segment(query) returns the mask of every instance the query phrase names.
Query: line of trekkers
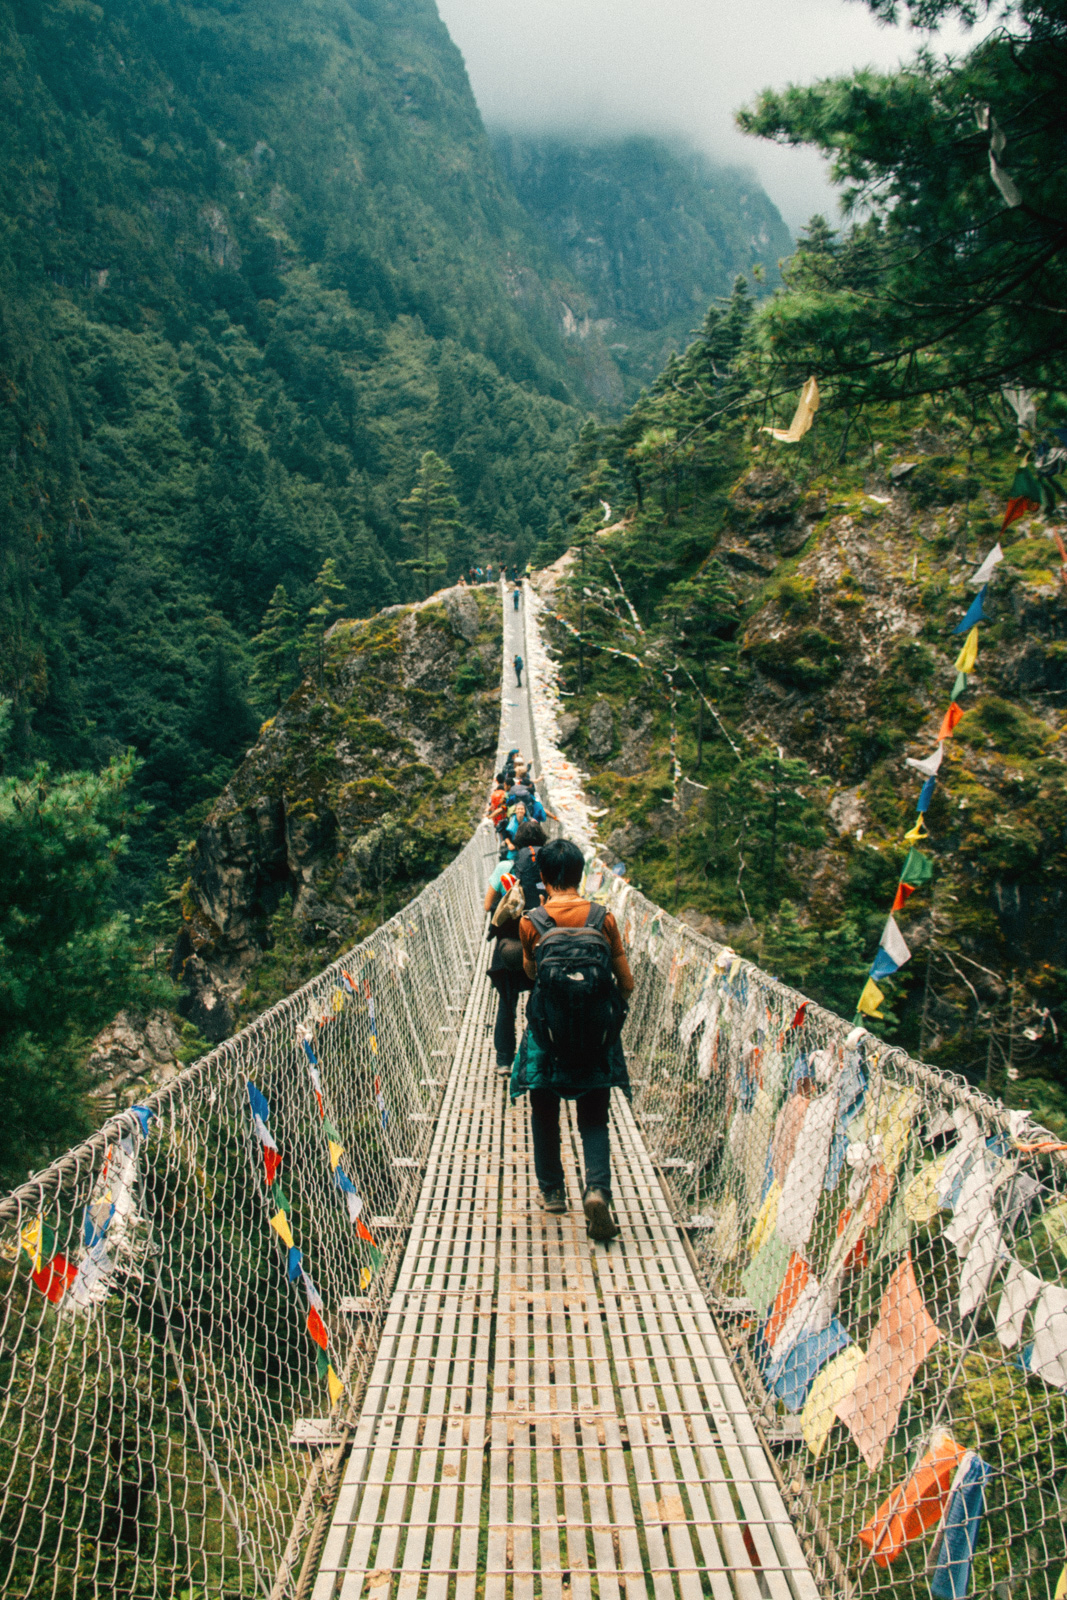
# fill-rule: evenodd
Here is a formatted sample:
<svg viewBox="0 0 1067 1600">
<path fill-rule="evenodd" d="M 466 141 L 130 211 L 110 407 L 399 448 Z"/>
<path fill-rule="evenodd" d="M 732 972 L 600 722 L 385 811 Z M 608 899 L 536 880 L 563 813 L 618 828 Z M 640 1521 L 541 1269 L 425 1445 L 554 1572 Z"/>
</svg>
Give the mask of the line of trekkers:
<svg viewBox="0 0 1067 1600">
<path fill-rule="evenodd" d="M 536 795 L 536 778 L 515 748 L 497 777 L 487 810 L 500 838 L 500 859 L 484 897 L 493 949 L 488 972 L 499 998 L 494 1038 L 497 1074 L 509 1080 L 512 1101 L 529 1092 L 534 1160 L 540 1202 L 546 1213 L 565 1214 L 568 1204 L 562 1163 L 559 1116 L 561 1099 L 574 1099 L 585 1167 L 583 1206 L 589 1238 L 607 1243 L 620 1231 L 611 1209 L 609 1113 L 612 1086 L 631 1094 L 621 1035 L 634 982 L 614 915 L 579 894 L 586 861 L 578 844 L 560 837 L 546 842 L 547 813 Z M 528 993 L 523 1038 L 516 1049 L 516 1014 L 521 995 Z"/>
</svg>

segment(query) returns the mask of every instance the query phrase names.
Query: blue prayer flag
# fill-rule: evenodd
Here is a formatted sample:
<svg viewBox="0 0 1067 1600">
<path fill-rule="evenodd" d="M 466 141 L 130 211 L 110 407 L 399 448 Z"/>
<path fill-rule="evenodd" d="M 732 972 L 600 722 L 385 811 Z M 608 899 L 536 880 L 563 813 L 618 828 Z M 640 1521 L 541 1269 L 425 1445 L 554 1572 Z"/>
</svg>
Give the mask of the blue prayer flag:
<svg viewBox="0 0 1067 1600">
<path fill-rule="evenodd" d="M 960 622 L 953 631 L 955 635 L 969 632 L 972 627 L 985 620 L 982 601 L 987 589 L 983 586 Z"/>
<path fill-rule="evenodd" d="M 317 1056 L 312 1042 L 308 1039 L 304 1039 L 301 1041 L 305 1053 L 311 1065 L 315 1066 L 319 1065 Z"/>
<path fill-rule="evenodd" d="M 252 1083 L 247 1082 L 247 1091 L 252 1111 L 254 1116 L 259 1116 L 265 1124 L 269 1121 L 269 1105 L 265 1097 Z"/>
<path fill-rule="evenodd" d="M 884 948 L 878 947 L 869 975 L 874 979 L 884 978 L 892 975 L 898 971 L 898 965 Z"/>
<path fill-rule="evenodd" d="M 357 1191 L 355 1186 L 351 1180 L 346 1175 L 339 1164 L 335 1171 L 335 1181 L 336 1185 L 342 1192 L 355 1194 Z"/>
<path fill-rule="evenodd" d="M 293 1246 L 288 1249 L 288 1281 L 295 1281 L 301 1274 L 302 1253 L 299 1248 Z"/>
<path fill-rule="evenodd" d="M 848 1333 L 835 1317 L 826 1328 L 819 1332 L 802 1335 L 791 1347 L 780 1361 L 773 1361 L 767 1372 L 767 1385 L 792 1413 L 802 1410 L 808 1391 L 821 1368 L 834 1356 L 851 1343 Z"/>
<path fill-rule="evenodd" d="M 992 1470 L 977 1454 L 971 1454 L 958 1477 L 945 1512 L 935 1568 L 930 1583 L 931 1593 L 938 1600 L 963 1600 L 970 1588 L 972 1563 L 985 1505 L 985 1484 Z"/>
<path fill-rule="evenodd" d="M 924 783 L 918 799 L 916 809 L 919 814 L 924 814 L 928 809 L 935 789 L 936 779 L 931 776 Z"/>
<path fill-rule="evenodd" d="M 130 1109 L 136 1116 L 140 1125 L 143 1135 L 147 1137 L 149 1121 L 156 1113 L 153 1109 L 141 1104 L 135 1104 Z"/>
</svg>

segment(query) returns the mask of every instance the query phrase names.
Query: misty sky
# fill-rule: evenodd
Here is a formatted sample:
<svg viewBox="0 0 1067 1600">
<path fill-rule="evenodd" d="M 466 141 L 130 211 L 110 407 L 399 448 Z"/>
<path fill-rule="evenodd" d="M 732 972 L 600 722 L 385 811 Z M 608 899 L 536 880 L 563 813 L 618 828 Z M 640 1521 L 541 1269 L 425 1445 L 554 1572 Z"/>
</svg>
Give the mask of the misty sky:
<svg viewBox="0 0 1067 1600">
<path fill-rule="evenodd" d="M 906 28 L 880 28 L 863 4 L 840 0 L 559 0 L 438 0 L 440 12 L 463 55 L 483 117 L 490 126 L 538 130 L 663 131 L 683 134 L 718 160 L 754 169 L 794 232 L 816 209 L 833 213 L 834 201 L 822 161 L 812 152 L 787 150 L 741 135 L 732 122 L 733 111 L 764 87 L 806 81 L 867 65 L 892 66 L 913 55 L 922 37 Z M 937 41 L 939 48 L 959 50 L 966 36 L 946 28 Z"/>
</svg>

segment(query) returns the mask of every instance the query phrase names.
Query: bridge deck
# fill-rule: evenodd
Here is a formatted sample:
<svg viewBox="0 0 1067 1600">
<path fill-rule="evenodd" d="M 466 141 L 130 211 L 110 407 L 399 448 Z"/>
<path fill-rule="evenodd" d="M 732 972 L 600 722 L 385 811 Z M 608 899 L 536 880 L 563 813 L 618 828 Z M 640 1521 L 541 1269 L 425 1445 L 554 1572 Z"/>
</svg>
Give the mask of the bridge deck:
<svg viewBox="0 0 1067 1600">
<path fill-rule="evenodd" d="M 496 997 L 481 972 L 472 987 L 417 1207 L 314 1591 L 315 1599 L 374 1597 L 590 1600 L 649 1594 L 660 1600 L 814 1600 L 818 1593 L 653 1168 L 625 1100 L 616 1094 L 612 1127 L 615 1200 L 623 1235 L 609 1247 L 589 1244 L 580 1207 L 580 1148 L 573 1122 L 562 1141 L 571 1213 L 549 1218 L 537 1207 L 526 1101 L 513 1107 L 493 1070 L 490 1029 Z"/>
</svg>

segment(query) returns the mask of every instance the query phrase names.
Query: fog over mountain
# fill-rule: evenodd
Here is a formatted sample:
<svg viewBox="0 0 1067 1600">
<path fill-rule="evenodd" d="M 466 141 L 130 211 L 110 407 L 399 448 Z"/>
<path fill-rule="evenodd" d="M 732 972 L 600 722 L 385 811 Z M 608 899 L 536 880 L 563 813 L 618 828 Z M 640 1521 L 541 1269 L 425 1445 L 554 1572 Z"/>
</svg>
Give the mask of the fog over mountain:
<svg viewBox="0 0 1067 1600">
<path fill-rule="evenodd" d="M 906 27 L 880 27 L 863 5 L 831 0 L 703 0 L 522 0 L 439 0 L 440 12 L 463 55 L 483 117 L 493 126 L 524 131 L 566 133 L 577 137 L 644 132 L 680 134 L 720 162 L 753 168 L 790 228 L 795 231 L 815 210 L 833 211 L 835 203 L 822 160 L 809 150 L 786 150 L 743 136 L 733 125 L 733 112 L 765 87 L 804 82 L 868 65 L 890 68 L 913 56 L 926 37 Z M 944 28 L 932 41 L 939 51 L 959 51 L 967 36 L 956 28 Z"/>
</svg>

